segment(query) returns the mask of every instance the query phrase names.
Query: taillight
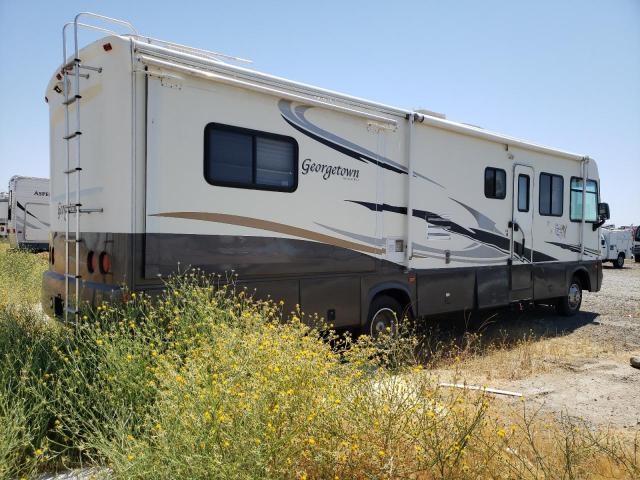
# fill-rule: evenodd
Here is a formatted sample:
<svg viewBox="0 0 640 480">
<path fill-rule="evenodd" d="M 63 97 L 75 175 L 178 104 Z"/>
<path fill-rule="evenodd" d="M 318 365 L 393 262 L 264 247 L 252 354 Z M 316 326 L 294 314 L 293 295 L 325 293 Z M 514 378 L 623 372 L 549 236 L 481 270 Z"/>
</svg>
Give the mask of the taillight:
<svg viewBox="0 0 640 480">
<path fill-rule="evenodd" d="M 87 268 L 89 272 L 89 273 L 93 273 L 96 271 L 97 265 L 97 259 L 96 255 L 94 251 L 90 251 L 87 256 Z"/>
<path fill-rule="evenodd" d="M 104 274 L 110 273 L 111 267 L 111 261 L 110 256 L 105 252 L 101 252 L 99 259 L 99 263 L 100 271 L 103 275 Z"/>
</svg>

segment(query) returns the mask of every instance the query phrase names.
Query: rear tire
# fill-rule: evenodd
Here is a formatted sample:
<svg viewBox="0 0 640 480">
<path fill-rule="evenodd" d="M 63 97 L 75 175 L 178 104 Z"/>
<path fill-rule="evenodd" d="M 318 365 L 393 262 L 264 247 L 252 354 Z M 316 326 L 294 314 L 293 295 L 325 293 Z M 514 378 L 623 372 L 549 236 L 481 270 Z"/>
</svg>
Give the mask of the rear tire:
<svg viewBox="0 0 640 480">
<path fill-rule="evenodd" d="M 398 322 L 402 319 L 403 307 L 395 298 L 385 295 L 381 295 L 374 298 L 370 306 L 369 311 L 368 320 L 363 329 L 363 333 L 374 338 L 382 334 L 395 335 L 397 332 Z"/>
<path fill-rule="evenodd" d="M 579 279 L 577 277 L 573 277 L 567 289 L 567 295 L 560 298 L 557 304 L 557 310 L 560 315 L 569 317 L 577 314 L 580 309 L 582 298 L 582 286 Z"/>
<path fill-rule="evenodd" d="M 640 255 L 635 255 L 635 257 L 634 258 L 636 263 L 640 263 Z"/>
<path fill-rule="evenodd" d="M 623 268 L 625 259 L 624 255 L 621 252 L 613 263 L 614 267 L 615 268 L 619 269 Z"/>
</svg>

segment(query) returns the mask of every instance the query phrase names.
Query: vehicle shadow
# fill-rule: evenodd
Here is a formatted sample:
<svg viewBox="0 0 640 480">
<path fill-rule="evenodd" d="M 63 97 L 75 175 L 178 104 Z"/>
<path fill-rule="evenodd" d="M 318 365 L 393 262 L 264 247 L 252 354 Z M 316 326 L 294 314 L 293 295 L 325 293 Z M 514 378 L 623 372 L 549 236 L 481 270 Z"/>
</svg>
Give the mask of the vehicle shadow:
<svg viewBox="0 0 640 480">
<path fill-rule="evenodd" d="M 559 316 L 553 307 L 538 305 L 520 309 L 515 307 L 465 312 L 428 317 L 415 324 L 415 332 L 419 340 L 419 354 L 425 362 L 433 361 L 437 358 L 470 354 L 482 355 L 497 348 L 504 349 L 514 349 L 525 341 L 534 342 L 567 335 L 595 321 L 599 314 L 594 312 L 582 311 L 572 317 Z"/>
</svg>

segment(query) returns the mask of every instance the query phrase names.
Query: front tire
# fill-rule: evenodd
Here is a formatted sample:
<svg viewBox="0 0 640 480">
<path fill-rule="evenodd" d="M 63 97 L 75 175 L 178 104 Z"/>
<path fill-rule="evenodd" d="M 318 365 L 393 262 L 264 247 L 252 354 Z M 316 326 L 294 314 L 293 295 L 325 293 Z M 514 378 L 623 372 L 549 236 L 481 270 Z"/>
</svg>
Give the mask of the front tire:
<svg viewBox="0 0 640 480">
<path fill-rule="evenodd" d="M 615 261 L 613 262 L 614 268 L 620 269 L 623 268 L 625 259 L 624 255 L 621 253 L 620 253 Z"/>
<path fill-rule="evenodd" d="M 557 310 L 560 315 L 569 317 L 577 314 L 580 309 L 582 298 L 582 285 L 577 277 L 573 277 L 568 287 L 566 296 L 560 298 L 557 304 Z"/>
<path fill-rule="evenodd" d="M 395 298 L 388 296 L 382 295 L 375 298 L 372 302 L 369 309 L 368 321 L 364 327 L 363 333 L 374 338 L 382 334 L 394 335 L 397 333 L 398 323 L 401 319 L 403 310 L 402 305 Z"/>
</svg>

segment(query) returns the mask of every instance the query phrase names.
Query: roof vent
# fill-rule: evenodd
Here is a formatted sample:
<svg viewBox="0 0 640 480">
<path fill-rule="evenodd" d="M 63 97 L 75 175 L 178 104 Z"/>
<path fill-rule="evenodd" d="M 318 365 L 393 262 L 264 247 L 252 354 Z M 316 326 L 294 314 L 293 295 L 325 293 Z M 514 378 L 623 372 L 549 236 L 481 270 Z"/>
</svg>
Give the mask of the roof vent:
<svg viewBox="0 0 640 480">
<path fill-rule="evenodd" d="M 446 119 L 446 115 L 443 113 L 436 112 L 425 109 L 417 109 L 416 112 L 425 115 L 433 117 L 442 119 Z"/>
</svg>

